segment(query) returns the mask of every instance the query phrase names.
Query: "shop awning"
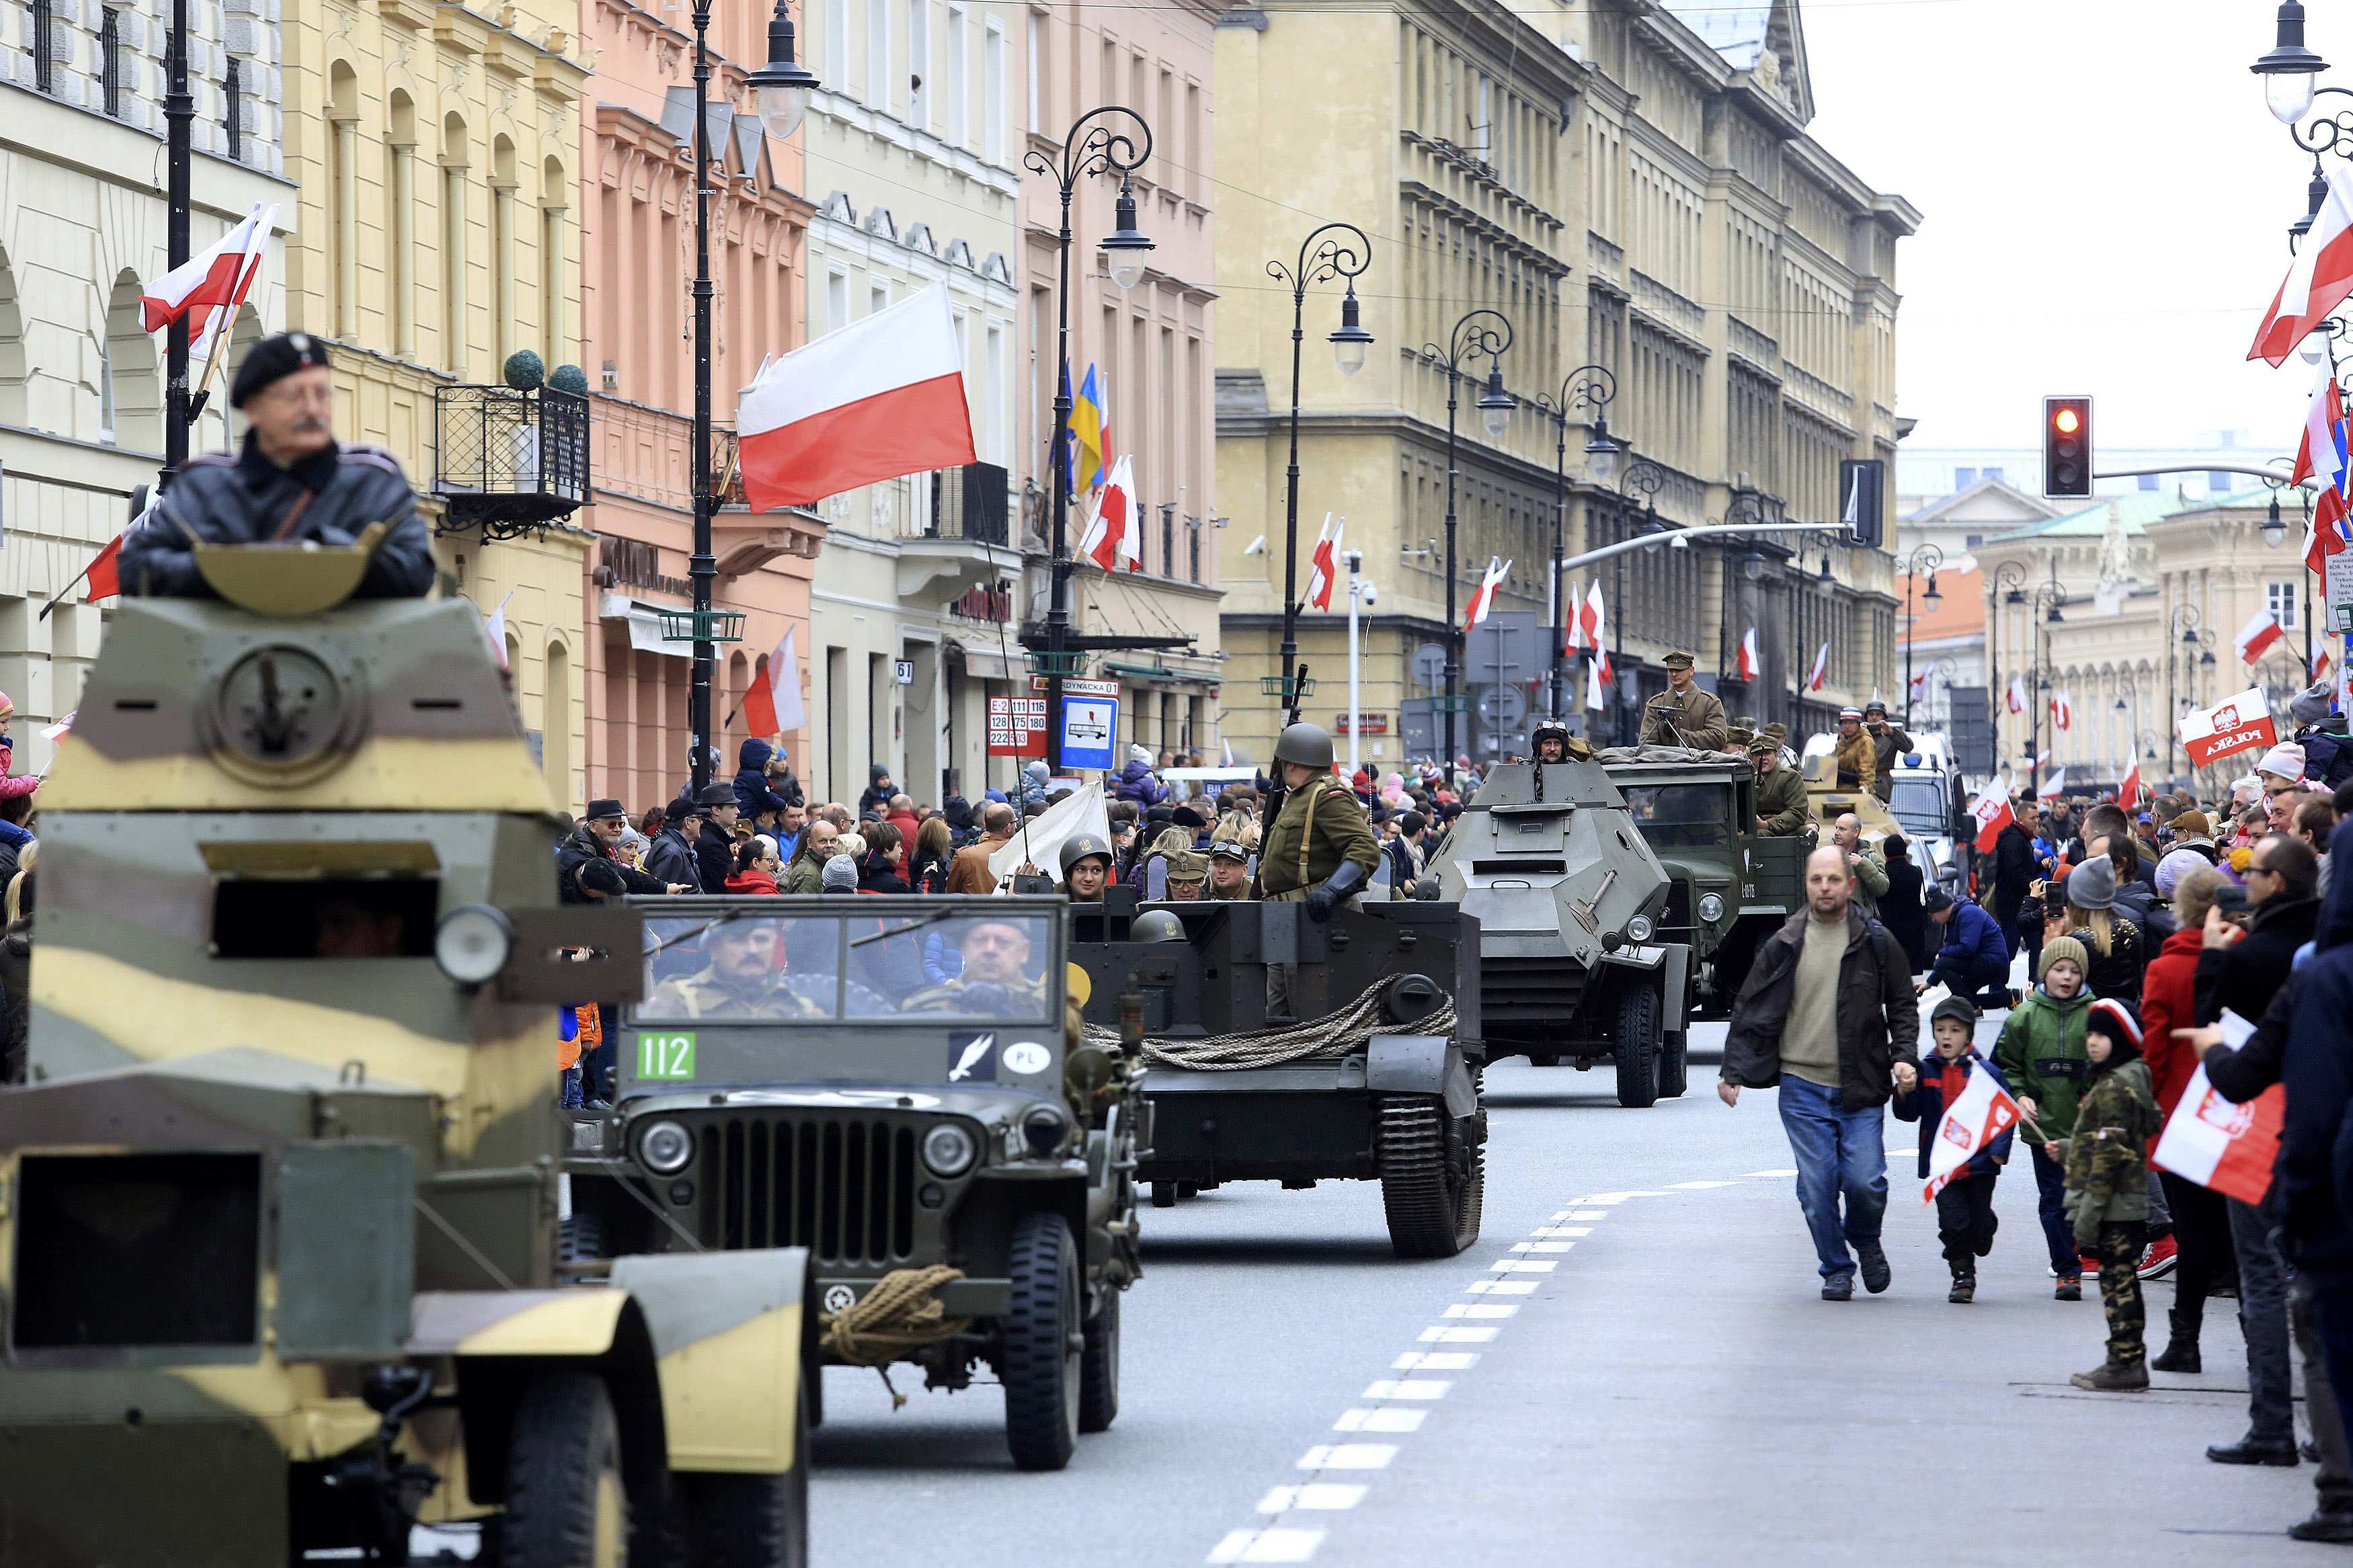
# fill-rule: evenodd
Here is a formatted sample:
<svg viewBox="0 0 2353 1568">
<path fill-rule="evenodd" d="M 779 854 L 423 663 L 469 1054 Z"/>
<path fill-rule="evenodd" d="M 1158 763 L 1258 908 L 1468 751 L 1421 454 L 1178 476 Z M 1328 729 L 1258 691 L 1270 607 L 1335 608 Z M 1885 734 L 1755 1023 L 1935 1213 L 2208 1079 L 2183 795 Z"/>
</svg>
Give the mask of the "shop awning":
<svg viewBox="0 0 2353 1568">
<path fill-rule="evenodd" d="M 674 642 L 665 639 L 656 609 L 626 595 L 607 592 L 599 597 L 599 619 L 625 624 L 632 650 L 691 659 L 693 645 L 690 642 Z"/>
<path fill-rule="evenodd" d="M 1024 670 L 1020 648 L 1009 639 L 1005 649 L 974 639 L 957 639 L 956 645 L 962 649 L 967 676 L 972 679 L 995 681 L 1016 679 Z"/>
</svg>

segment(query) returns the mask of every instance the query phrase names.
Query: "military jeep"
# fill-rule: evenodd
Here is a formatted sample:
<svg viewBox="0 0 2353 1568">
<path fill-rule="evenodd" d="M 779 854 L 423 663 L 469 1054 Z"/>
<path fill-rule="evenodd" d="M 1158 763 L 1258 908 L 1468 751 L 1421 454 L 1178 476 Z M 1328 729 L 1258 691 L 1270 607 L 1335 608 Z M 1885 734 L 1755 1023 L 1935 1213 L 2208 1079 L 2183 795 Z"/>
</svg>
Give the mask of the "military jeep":
<svg viewBox="0 0 2353 1568">
<path fill-rule="evenodd" d="M 1631 819 L 1672 880 L 1658 926 L 1660 940 L 1688 944 L 1692 954 L 1689 1019 L 1725 1019 L 1761 942 L 1803 903 L 1803 861 L 1811 843 L 1809 834 L 1768 837 L 1756 833 L 1756 773 L 1749 763 L 1722 754 L 1662 746 L 1605 751 L 1599 758 L 1624 798 Z"/>
<path fill-rule="evenodd" d="M 575 1259 L 794 1247 L 808 1249 L 823 1364 L 920 1367 L 930 1388 L 964 1389 L 986 1363 L 1004 1384 L 1007 1441 L 1018 1468 L 1052 1470 L 1068 1464 L 1077 1435 L 1107 1429 L 1118 1410 L 1121 1291 L 1139 1276 L 1134 1171 L 1144 1110 L 1115 1048 L 1070 1047 L 1060 898 L 677 898 L 640 900 L 647 916 L 646 996 L 607 1026 L 618 1049 L 613 1109 L 575 1113 L 569 1242 Z"/>
</svg>

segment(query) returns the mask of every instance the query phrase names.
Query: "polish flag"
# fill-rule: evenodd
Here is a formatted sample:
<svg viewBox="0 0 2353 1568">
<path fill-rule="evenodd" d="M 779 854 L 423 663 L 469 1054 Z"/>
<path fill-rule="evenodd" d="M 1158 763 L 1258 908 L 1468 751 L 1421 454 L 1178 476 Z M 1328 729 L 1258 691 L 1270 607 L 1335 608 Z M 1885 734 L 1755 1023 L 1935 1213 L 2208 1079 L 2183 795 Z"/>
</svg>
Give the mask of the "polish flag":
<svg viewBox="0 0 2353 1568">
<path fill-rule="evenodd" d="M 1757 629 L 1753 626 L 1746 632 L 1739 647 L 1737 679 L 1744 682 L 1752 682 L 1757 679 L 1761 671 L 1761 662 L 1758 651 Z"/>
<path fill-rule="evenodd" d="M 2180 721 L 2177 730 L 2191 765 L 2203 767 L 2222 756 L 2277 744 L 2277 726 L 2264 694 L 2259 688 L 2251 688 L 2205 710 L 2190 709 Z"/>
<path fill-rule="evenodd" d="M 505 610 L 512 593 L 512 589 L 484 619 L 484 630 L 486 638 L 501 670 L 510 670 L 510 664 L 506 647 L 507 632 Z"/>
<path fill-rule="evenodd" d="M 2015 675 L 2006 689 L 2006 706 L 2011 714 L 2023 714 L 2027 710 L 2028 705 L 2022 678 Z"/>
<path fill-rule="evenodd" d="M 2117 796 L 2117 805 L 2129 813 L 2137 805 L 2141 792 L 2141 783 L 2137 758 L 2131 764 L 2120 786 Z"/>
<path fill-rule="evenodd" d="M 2266 608 L 2257 612 L 2236 637 L 2235 645 L 2239 657 L 2249 665 L 2256 664 L 2266 651 L 2280 640 L 2283 633 L 2277 618 Z"/>
<path fill-rule="evenodd" d="M 1587 646 L 1595 654 L 1596 681 L 1611 682 L 1614 674 L 1609 658 L 1605 605 L 1600 584 L 1598 579 L 1591 587 L 1578 620 Z"/>
<path fill-rule="evenodd" d="M 2284 1088 L 2275 1083 L 2246 1104 L 2232 1104 L 2213 1089 L 2202 1063 L 2195 1070 L 2151 1154 L 2155 1163 L 2198 1184 L 2252 1205 L 2260 1205 L 2268 1192 L 2284 1126 Z M 2226 1041 L 2235 1034 L 2242 1042 L 2254 1032 L 2242 1016 L 2226 1009 L 2221 1021 Z"/>
<path fill-rule="evenodd" d="M 2308 524 L 2304 557 L 2307 569 L 2316 574 L 2325 574 L 2328 558 L 2343 552 L 2353 540 L 2353 519 L 2348 518 L 2353 508 L 2347 496 L 2326 483 L 2318 490 Z"/>
<path fill-rule="evenodd" d="M 1916 673 L 1911 679 L 1908 689 L 1908 698 L 1910 702 L 1916 705 L 1926 703 L 1929 686 L 1929 671 L 1924 669 Z"/>
<path fill-rule="evenodd" d="M 795 629 L 789 628 L 744 695 L 742 706 L 748 733 L 756 737 L 786 734 L 805 727 L 806 720 L 795 642 Z"/>
<path fill-rule="evenodd" d="M 1131 455 L 1123 454 L 1115 460 L 1107 478 L 1090 500 L 1090 515 L 1081 540 L 1081 552 L 1108 574 L 1124 562 L 1131 572 L 1140 566 L 1141 529 L 1137 520 Z"/>
<path fill-rule="evenodd" d="M 2343 170 L 2331 168 L 2327 174 L 2329 193 L 2302 243 L 2287 274 L 2260 326 L 2248 359 L 2263 359 L 2276 369 L 2353 291 L 2353 182 Z"/>
<path fill-rule="evenodd" d="M 2007 789 L 1998 781 L 1988 786 L 1986 793 L 1970 805 L 1970 813 L 1977 825 L 1975 846 L 1979 854 L 1992 854 L 2000 832 L 2016 819 Z"/>
<path fill-rule="evenodd" d="M 2054 691 L 2050 705 L 2055 729 L 2063 731 L 2072 728 L 2073 713 L 2071 695 L 2063 690 Z"/>
<path fill-rule="evenodd" d="M 1997 1084 L 1983 1060 L 1973 1053 L 1968 1079 L 1960 1093 L 1947 1109 L 1930 1148 L 1928 1174 L 1923 1189 L 1923 1205 L 1933 1201 L 1937 1193 L 1959 1174 L 1972 1157 L 1986 1150 L 2012 1130 L 2020 1119 L 2020 1109 L 2015 1100 Z M 1949 1063 L 1944 1070 L 1955 1070 Z"/>
<path fill-rule="evenodd" d="M 1819 691 L 1822 689 L 1826 678 L 1829 649 L 1829 645 L 1826 640 L 1819 649 L 1809 676 L 1806 689 L 1810 691 Z"/>
<path fill-rule="evenodd" d="M 1306 595 L 1307 603 L 1314 608 L 1328 611 L 1335 582 L 1340 534 L 1335 531 L 1333 515 L 1328 510 L 1311 557 L 1311 574 Z"/>
<path fill-rule="evenodd" d="M 945 286 L 942 283 L 780 357 L 740 396 L 737 413 L 741 468 L 749 505 L 754 512 L 810 502 L 866 484 L 927 470 L 961 467 L 976 460 L 959 353 Z"/>
<path fill-rule="evenodd" d="M 1582 617 L 1583 601 L 1579 585 L 1573 581 L 1562 600 L 1566 626 L 1565 652 L 1572 653 L 1583 650 L 1586 646 L 1583 634 Z"/>
<path fill-rule="evenodd" d="M 1508 574 L 1512 563 L 1491 555 L 1491 563 L 1479 587 L 1471 597 L 1465 623 L 1466 631 L 1482 623 L 1492 609 L 1499 588 Z"/>
<path fill-rule="evenodd" d="M 141 289 L 142 327 L 153 333 L 185 317 L 188 320 L 192 357 L 200 358 L 209 353 L 219 328 L 231 321 L 237 307 L 245 301 L 259 273 L 278 208 L 257 204 L 244 219 L 213 246 Z"/>
<path fill-rule="evenodd" d="M 2348 473 L 2347 413 L 2332 358 L 2323 356 L 2289 482 L 2295 484 L 2316 476 L 2345 489 L 2344 476 Z"/>
<path fill-rule="evenodd" d="M 2309 679 L 2316 683 L 2325 675 L 2331 663 L 2331 655 L 2327 646 L 2323 645 L 2316 648 L 2310 668 Z"/>
<path fill-rule="evenodd" d="M 2052 771 L 2042 782 L 2037 792 L 2039 798 L 2056 798 L 2064 792 L 2064 766 Z"/>
<path fill-rule="evenodd" d="M 119 557 L 124 536 L 119 533 L 100 552 L 85 574 L 87 590 L 85 602 L 120 595 L 121 590 Z"/>
</svg>

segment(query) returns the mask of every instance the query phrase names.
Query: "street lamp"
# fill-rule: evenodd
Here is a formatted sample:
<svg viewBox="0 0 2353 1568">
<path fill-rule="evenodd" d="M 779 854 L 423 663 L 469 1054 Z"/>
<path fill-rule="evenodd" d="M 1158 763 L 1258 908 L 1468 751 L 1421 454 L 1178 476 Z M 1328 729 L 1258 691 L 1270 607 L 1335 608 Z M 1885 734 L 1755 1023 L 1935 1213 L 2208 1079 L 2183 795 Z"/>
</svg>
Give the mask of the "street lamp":
<svg viewBox="0 0 2353 1568">
<path fill-rule="evenodd" d="M 712 442 L 713 280 L 712 276 L 709 237 L 712 152 L 708 117 L 700 107 L 708 102 L 712 72 L 707 43 L 712 0 L 696 0 L 691 12 L 694 34 L 696 267 L 691 291 L 693 303 L 694 395 L 691 586 L 692 630 L 689 722 L 692 746 L 690 774 L 698 792 L 711 782 L 712 684 L 715 659 L 713 592 L 717 574 L 712 538 L 713 494 Z M 786 15 L 784 0 L 778 0 L 769 28 L 770 55 L 766 67 L 750 77 L 764 127 L 779 137 L 797 127 L 818 79 L 794 62 L 794 27 Z"/>
<path fill-rule="evenodd" d="M 1337 366 L 1346 375 L 1360 368 L 1372 336 L 1359 323 L 1353 281 L 1369 264 L 1369 240 L 1361 229 L 1351 224 L 1333 221 L 1312 231 L 1302 243 L 1296 263 L 1271 260 L 1265 266 L 1270 276 L 1288 285 L 1293 300 L 1292 375 L 1286 492 L 1283 619 L 1279 658 L 1280 691 L 1291 722 L 1299 721 L 1302 693 L 1295 670 L 1297 618 L 1296 559 L 1299 481 L 1300 384 L 1303 339 L 1303 309 L 1306 291 L 1314 283 L 1336 278 L 1349 279 L 1340 328 L 1330 335 Z"/>
<path fill-rule="evenodd" d="M 1636 458 L 1626 465 L 1618 486 L 1621 497 L 1630 501 L 1637 493 L 1644 498 L 1642 518 L 1621 531 L 1627 539 L 1662 531 L 1664 527 L 1656 519 L 1655 496 L 1667 480 L 1666 469 L 1647 458 Z M 1624 563 L 1630 552 L 1621 552 L 1613 558 L 1613 607 L 1610 613 L 1612 641 L 1610 661 L 1613 676 L 1623 668 L 1623 638 L 1626 618 L 1623 590 Z M 1618 744 L 1632 744 L 1627 734 L 1625 705 L 1616 700 L 1614 693 L 1611 700 L 1613 725 Z"/>
<path fill-rule="evenodd" d="M 2040 690 L 2050 690 L 2049 626 L 2063 623 L 2062 608 L 2068 595 L 2055 578 L 2055 562 L 2050 582 L 2036 588 L 2030 603 L 2037 616 L 2036 630 L 2039 640 L 2036 659 Z M 2043 715 L 2050 702 L 2038 694 L 2031 737 L 2033 749 L 2030 760 L 2030 787 L 2039 793 L 2040 734 Z"/>
<path fill-rule="evenodd" d="M 1061 765 L 1060 710 L 1064 678 L 1071 673 L 1069 584 L 1075 564 L 1066 558 L 1066 527 L 1071 479 L 1068 450 L 1072 398 L 1069 368 L 1069 315 L 1072 204 L 1079 182 L 1093 174 L 1116 173 L 1122 177 L 1113 233 L 1102 240 L 1113 282 L 1125 290 L 1142 278 L 1142 258 L 1154 244 L 1135 228 L 1135 208 L 1128 176 L 1150 156 L 1153 142 L 1148 124 L 1137 110 L 1108 104 L 1088 111 L 1071 124 L 1057 151 L 1034 147 L 1024 156 L 1024 168 L 1057 182 L 1059 196 L 1056 385 L 1050 449 L 1050 587 L 1046 652 L 1048 766 L 1058 773 Z"/>
<path fill-rule="evenodd" d="M 1563 605 L 1561 575 L 1565 555 L 1566 464 L 1567 437 L 1571 411 L 1589 407 L 1595 411 L 1594 433 L 1584 448 L 1588 470 L 1597 483 L 1607 484 L 1616 470 L 1619 449 L 1607 435 L 1606 408 L 1617 394 L 1614 374 L 1599 363 L 1588 363 L 1569 372 L 1556 395 L 1538 395 L 1534 405 L 1550 414 L 1556 423 L 1556 456 L 1548 614 L 1551 623 L 1552 646 L 1547 663 L 1548 716 L 1559 720 L 1564 710 L 1564 607 L 1571 617 L 1577 613 L 1577 605 Z"/>
<path fill-rule="evenodd" d="M 2294 128 L 2310 110 L 2316 95 L 2316 77 L 2329 67 L 2321 58 L 2306 47 L 2304 5 L 2296 0 L 2283 0 L 2276 13 L 2275 46 L 2250 67 L 2262 79 L 2266 107 L 2282 122 Z"/>
<path fill-rule="evenodd" d="M 2198 606 L 2185 601 L 2175 605 L 2168 615 L 2168 637 L 2192 648 L 2200 647 L 2201 640 L 2198 628 L 2200 617 Z M 2178 668 L 2190 662 L 2189 655 L 2181 653 L 2169 639 L 2168 668 L 2168 685 L 2169 736 L 2177 738 L 2181 710 L 2178 689 Z M 2168 739 L 2168 749 L 2169 772 L 2174 740 Z M 2209 654 L 2204 661 L 2211 665 L 2211 659 Z"/>
<path fill-rule="evenodd" d="M 1909 729 L 1913 721 L 1912 676 L 1915 619 L 1912 605 L 1914 584 L 1925 570 L 1929 580 L 1922 602 L 1932 605 L 1941 601 L 1934 574 L 1945 563 L 1941 550 L 1933 543 L 1923 543 L 1909 552 L 1904 563 L 1905 584 L 1905 729 Z"/>
<path fill-rule="evenodd" d="M 2020 562 L 2006 562 L 1997 566 L 1988 577 L 1988 647 L 1989 714 L 1995 742 L 1991 772 L 1999 773 L 2003 765 L 2000 734 L 2001 713 L 2008 701 L 1999 676 L 2000 607 L 2023 603 L 2024 567 Z"/>
<path fill-rule="evenodd" d="M 1500 359 L 1510 348 L 1514 335 L 1509 319 L 1493 309 L 1475 309 L 1461 315 L 1451 329 L 1446 348 L 1430 342 L 1421 350 L 1425 359 L 1442 368 L 1447 381 L 1447 502 L 1444 519 L 1447 638 L 1443 684 L 1445 752 L 1440 767 L 1451 779 L 1457 754 L 1456 706 L 1465 630 L 1456 623 L 1457 558 L 1457 492 L 1458 474 L 1456 423 L 1460 381 L 1464 364 L 1482 357 L 1491 366 L 1486 386 L 1477 403 L 1482 413 L 1482 426 L 1491 438 L 1501 437 L 1514 401 L 1501 384 Z"/>
</svg>

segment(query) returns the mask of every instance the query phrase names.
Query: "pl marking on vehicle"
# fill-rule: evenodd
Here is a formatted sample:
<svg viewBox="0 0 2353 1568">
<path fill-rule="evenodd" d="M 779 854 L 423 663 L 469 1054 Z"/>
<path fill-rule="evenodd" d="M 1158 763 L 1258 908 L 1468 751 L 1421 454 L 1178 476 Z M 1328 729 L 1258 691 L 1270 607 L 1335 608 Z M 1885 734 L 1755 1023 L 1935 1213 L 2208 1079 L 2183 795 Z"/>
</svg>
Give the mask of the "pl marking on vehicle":
<svg viewBox="0 0 2353 1568">
<path fill-rule="evenodd" d="M 1051 1062 L 1050 1053 L 1044 1045 L 1034 1041 L 1018 1041 L 1007 1045 L 1001 1053 L 1000 1061 L 1005 1069 L 1020 1074 L 1034 1074 L 1045 1071 Z"/>
</svg>

